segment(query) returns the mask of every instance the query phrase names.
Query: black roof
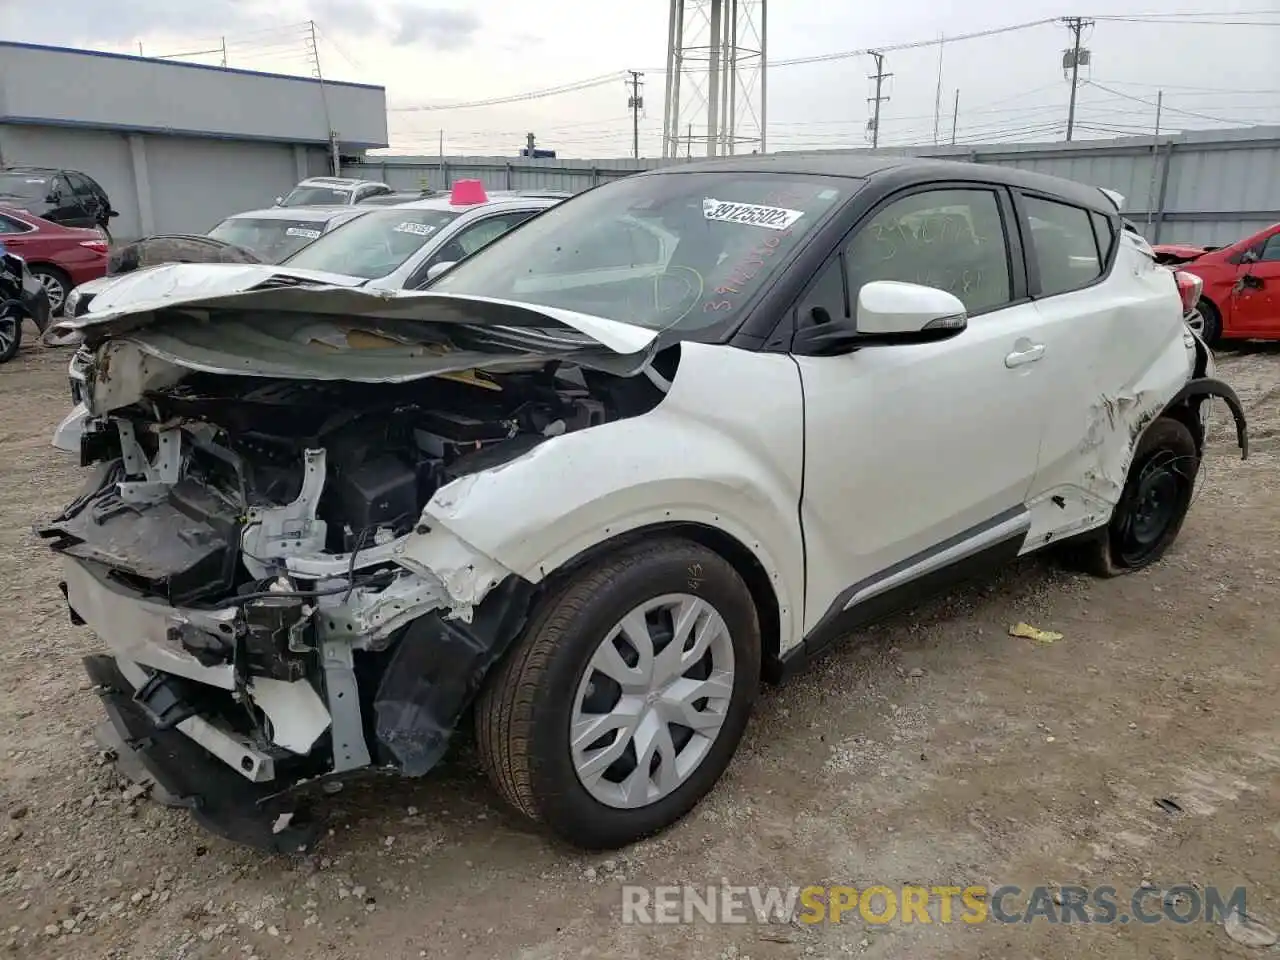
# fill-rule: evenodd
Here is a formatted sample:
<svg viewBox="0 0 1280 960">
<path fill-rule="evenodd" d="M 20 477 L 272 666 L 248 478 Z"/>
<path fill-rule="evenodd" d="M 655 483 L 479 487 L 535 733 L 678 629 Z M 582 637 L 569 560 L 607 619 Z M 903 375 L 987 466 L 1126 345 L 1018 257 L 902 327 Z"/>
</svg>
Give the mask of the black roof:
<svg viewBox="0 0 1280 960">
<path fill-rule="evenodd" d="M 60 173 L 62 168 L 57 168 L 29 165 L 8 165 L 0 168 L 0 172 L 20 172 L 49 174 L 54 175 Z"/>
<path fill-rule="evenodd" d="M 930 181 L 975 181 L 1003 184 L 1063 198 L 1108 213 L 1114 213 L 1114 203 L 1097 187 L 1067 179 L 999 165 L 904 156 L 826 153 L 816 154 L 786 153 L 738 155 L 669 165 L 644 172 L 641 176 L 690 173 L 758 173 L 812 175 L 886 181 L 886 185 L 895 188 Z"/>
</svg>

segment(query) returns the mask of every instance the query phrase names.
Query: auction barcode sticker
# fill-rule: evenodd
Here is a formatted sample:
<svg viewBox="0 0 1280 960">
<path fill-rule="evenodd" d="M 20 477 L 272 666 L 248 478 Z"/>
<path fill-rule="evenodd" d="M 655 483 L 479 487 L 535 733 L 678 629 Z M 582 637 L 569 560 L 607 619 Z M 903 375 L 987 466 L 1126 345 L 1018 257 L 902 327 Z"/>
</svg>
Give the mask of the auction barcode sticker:
<svg viewBox="0 0 1280 960">
<path fill-rule="evenodd" d="M 286 236 L 295 237 L 315 240 L 321 236 L 321 231 L 313 229 L 298 227 L 290 227 L 286 229 Z"/>
<path fill-rule="evenodd" d="M 729 202 L 708 198 L 703 200 L 704 218 L 713 221 L 759 226 L 774 230 L 784 230 L 789 228 L 803 215 L 803 211 L 753 204 Z"/>
<path fill-rule="evenodd" d="M 434 233 L 436 228 L 431 225 L 414 222 L 403 222 L 392 228 L 396 232 L 407 233 L 424 237 L 429 236 Z"/>
</svg>

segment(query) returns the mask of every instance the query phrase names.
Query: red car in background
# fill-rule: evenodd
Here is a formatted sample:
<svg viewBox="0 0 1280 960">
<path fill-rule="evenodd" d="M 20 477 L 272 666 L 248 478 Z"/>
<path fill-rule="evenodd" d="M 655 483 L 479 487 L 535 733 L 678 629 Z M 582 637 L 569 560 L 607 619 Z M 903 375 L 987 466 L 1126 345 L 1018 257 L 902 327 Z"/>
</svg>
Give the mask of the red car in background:
<svg viewBox="0 0 1280 960">
<path fill-rule="evenodd" d="M 1204 285 L 1196 312 L 1187 320 L 1208 344 L 1223 339 L 1280 339 L 1280 227 L 1279 223 L 1227 246 L 1210 247 L 1182 244 L 1162 244 L 1153 247 L 1158 262 L 1172 266 L 1200 277 Z"/>
<path fill-rule="evenodd" d="M 99 230 L 64 226 L 12 208 L 0 206 L 0 242 L 9 252 L 24 258 L 32 275 L 40 281 L 48 294 L 51 314 L 59 314 L 70 290 L 82 283 L 104 276 L 107 268 L 109 243 Z"/>
</svg>

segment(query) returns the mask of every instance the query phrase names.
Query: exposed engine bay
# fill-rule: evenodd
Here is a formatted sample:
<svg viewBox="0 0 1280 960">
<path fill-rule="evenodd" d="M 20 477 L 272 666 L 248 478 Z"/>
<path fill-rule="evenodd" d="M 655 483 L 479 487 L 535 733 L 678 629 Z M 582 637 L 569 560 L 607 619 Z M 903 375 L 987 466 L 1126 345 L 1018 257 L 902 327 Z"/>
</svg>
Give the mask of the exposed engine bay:
<svg viewBox="0 0 1280 960">
<path fill-rule="evenodd" d="M 487 577 L 484 601 L 469 607 L 440 572 L 416 568 L 398 555 L 406 538 L 432 535 L 422 509 L 440 489 L 461 478 L 502 466 L 553 438 L 649 411 L 659 403 L 676 359 L 672 350 L 630 377 L 555 359 L 494 362 L 503 373 L 470 368 L 398 383 L 240 376 L 187 370 L 164 376 L 136 402 L 86 418 L 80 440 L 81 463 L 93 468 L 79 497 L 39 532 L 66 558 L 64 588 L 75 619 L 91 624 L 116 654 L 86 662 L 119 728 L 186 736 L 222 762 L 199 774 L 252 782 L 256 805 L 291 792 L 300 785 L 370 767 L 421 776 L 437 762 L 487 667 L 499 658 L 522 624 L 532 586 L 504 570 L 480 571 L 466 558 L 459 565 L 466 577 Z M 262 843 L 294 843 L 289 832 L 260 836 Z M 90 375 L 105 379 L 105 343 Z M 226 833 L 225 815 L 207 825 Z"/>
</svg>

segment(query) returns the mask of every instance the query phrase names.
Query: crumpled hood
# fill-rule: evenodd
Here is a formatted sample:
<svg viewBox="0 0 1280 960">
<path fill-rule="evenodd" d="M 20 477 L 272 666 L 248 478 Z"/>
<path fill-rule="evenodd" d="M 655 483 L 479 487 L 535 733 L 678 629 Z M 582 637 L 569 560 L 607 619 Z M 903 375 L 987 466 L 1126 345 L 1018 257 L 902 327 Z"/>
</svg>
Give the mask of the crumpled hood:
<svg viewBox="0 0 1280 960">
<path fill-rule="evenodd" d="M 324 319 L 408 321 L 532 329 L 565 346 L 603 346 L 618 354 L 644 352 L 657 338 L 657 331 L 573 311 L 497 299 L 418 291 L 368 289 L 361 278 L 265 265 L 217 264 L 170 264 L 119 276 L 95 297 L 90 312 L 78 318 L 62 320 L 56 327 L 59 336 L 80 330 L 90 342 L 149 327 L 165 311 L 182 311 L 198 322 L 218 323 L 219 318 L 246 312 L 309 315 Z M 590 339 L 586 342 L 572 336 L 556 336 L 557 329 L 576 332 Z"/>
</svg>

